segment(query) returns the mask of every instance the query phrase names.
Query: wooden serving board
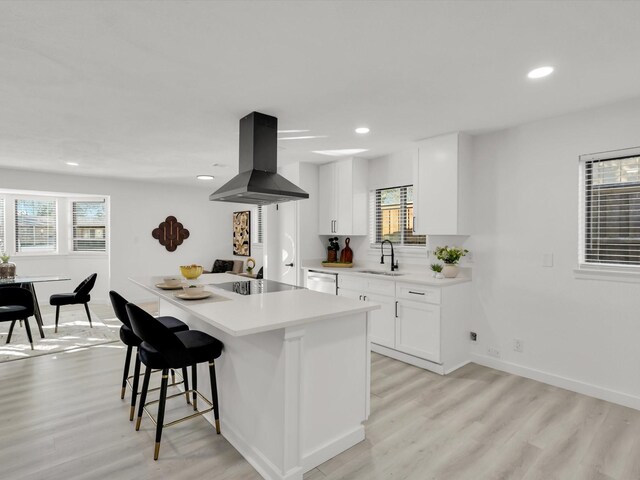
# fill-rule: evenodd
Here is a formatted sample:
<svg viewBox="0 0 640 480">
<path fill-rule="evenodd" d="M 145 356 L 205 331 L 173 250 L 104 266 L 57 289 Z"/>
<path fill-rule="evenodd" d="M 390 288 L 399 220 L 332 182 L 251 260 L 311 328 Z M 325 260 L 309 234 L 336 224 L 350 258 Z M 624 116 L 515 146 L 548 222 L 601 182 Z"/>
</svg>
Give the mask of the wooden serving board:
<svg viewBox="0 0 640 480">
<path fill-rule="evenodd" d="M 323 267 L 338 268 L 351 268 L 353 267 L 353 263 L 348 263 L 328 262 L 323 262 L 321 263 Z"/>
</svg>

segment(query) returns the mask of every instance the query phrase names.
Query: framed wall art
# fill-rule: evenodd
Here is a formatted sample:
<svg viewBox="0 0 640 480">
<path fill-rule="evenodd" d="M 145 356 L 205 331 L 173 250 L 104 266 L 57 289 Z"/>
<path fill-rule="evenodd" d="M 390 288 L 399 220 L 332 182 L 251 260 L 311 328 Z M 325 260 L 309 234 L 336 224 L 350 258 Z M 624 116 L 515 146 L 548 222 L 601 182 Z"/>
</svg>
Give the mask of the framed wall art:
<svg viewBox="0 0 640 480">
<path fill-rule="evenodd" d="M 233 212 L 233 254 L 237 256 L 251 256 L 250 219 L 250 211 Z"/>
</svg>

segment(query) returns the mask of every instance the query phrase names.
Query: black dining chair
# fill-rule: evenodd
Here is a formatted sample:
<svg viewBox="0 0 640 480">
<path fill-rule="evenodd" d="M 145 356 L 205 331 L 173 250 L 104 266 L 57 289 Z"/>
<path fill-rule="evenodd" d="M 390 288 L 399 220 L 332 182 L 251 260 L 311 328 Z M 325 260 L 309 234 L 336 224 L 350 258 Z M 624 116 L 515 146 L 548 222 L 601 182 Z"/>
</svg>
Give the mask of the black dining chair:
<svg viewBox="0 0 640 480">
<path fill-rule="evenodd" d="M 34 315 L 34 302 L 32 293 L 28 290 L 20 287 L 5 287 L 0 289 L 0 322 L 11 321 L 6 343 L 10 342 L 13 331 L 16 321 L 24 321 L 26 331 L 32 351 L 34 349 L 32 336 L 29 324 L 28 317 Z"/>
<path fill-rule="evenodd" d="M 133 420 L 138 391 L 140 371 L 140 358 L 138 352 L 142 340 L 133 332 L 127 311 L 126 306 L 129 302 L 123 297 L 115 291 L 110 291 L 109 295 L 116 316 L 123 324 L 120 329 L 120 337 L 122 341 L 127 347 L 121 390 L 121 399 L 124 399 L 127 382 L 132 379 L 131 387 L 132 391 L 130 413 L 130 421 Z M 155 318 L 172 332 L 185 331 L 190 328 L 183 322 L 174 317 L 168 316 L 164 316 Z M 129 376 L 130 362 L 134 346 L 136 350 L 135 356 L 134 373 L 132 377 Z M 182 369 L 182 373 L 185 390 L 189 390 L 187 371 L 186 367 Z M 172 369 L 172 386 L 179 385 L 175 381 L 175 374 Z M 189 404 L 189 394 L 184 393 Z"/>
<path fill-rule="evenodd" d="M 134 333 L 144 341 L 139 347 L 140 360 L 146 366 L 138 410 L 136 430 L 139 430 L 143 412 L 147 413 L 156 423 L 156 437 L 154 453 L 154 460 L 158 460 L 163 427 L 168 427 L 188 419 L 213 411 L 215 420 L 216 432 L 220 434 L 218 399 L 215 369 L 215 360 L 222 354 L 223 344 L 219 340 L 203 332 L 191 329 L 187 331 L 173 332 L 140 307 L 130 303 L 126 307 Z M 168 370 L 172 368 L 192 367 L 192 381 L 193 409 L 197 412 L 165 424 L 164 419 L 166 400 L 180 394 L 167 397 L 168 377 Z M 197 363 L 208 362 L 211 387 L 211 402 L 197 390 L 197 376 L 196 371 Z M 159 400 L 145 403 L 152 369 L 162 369 L 162 378 Z M 153 403 L 158 403 L 157 417 L 155 419 L 145 407 Z M 196 395 L 211 407 L 204 410 L 197 410 Z"/>
<path fill-rule="evenodd" d="M 73 293 L 69 293 L 55 294 L 50 297 L 50 305 L 56 306 L 55 331 L 56 334 L 58 330 L 59 314 L 61 306 L 83 304 L 90 324 L 90 328 L 92 328 L 92 321 L 88 305 L 90 298 L 90 293 L 94 286 L 97 278 L 97 274 L 93 273 L 79 284 L 76 288 Z"/>
</svg>

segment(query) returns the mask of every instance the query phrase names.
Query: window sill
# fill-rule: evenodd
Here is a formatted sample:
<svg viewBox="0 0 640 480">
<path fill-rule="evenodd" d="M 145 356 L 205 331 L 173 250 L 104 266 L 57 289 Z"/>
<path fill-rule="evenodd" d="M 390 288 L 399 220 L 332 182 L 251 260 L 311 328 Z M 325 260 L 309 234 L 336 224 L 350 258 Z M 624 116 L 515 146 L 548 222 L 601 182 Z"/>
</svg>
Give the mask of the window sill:
<svg viewBox="0 0 640 480">
<path fill-rule="evenodd" d="M 640 283 L 640 266 L 636 271 L 635 267 L 633 270 L 627 268 L 623 269 L 610 268 L 584 267 L 574 269 L 574 278 L 581 280 L 595 280 L 616 282 L 629 283 Z"/>
</svg>

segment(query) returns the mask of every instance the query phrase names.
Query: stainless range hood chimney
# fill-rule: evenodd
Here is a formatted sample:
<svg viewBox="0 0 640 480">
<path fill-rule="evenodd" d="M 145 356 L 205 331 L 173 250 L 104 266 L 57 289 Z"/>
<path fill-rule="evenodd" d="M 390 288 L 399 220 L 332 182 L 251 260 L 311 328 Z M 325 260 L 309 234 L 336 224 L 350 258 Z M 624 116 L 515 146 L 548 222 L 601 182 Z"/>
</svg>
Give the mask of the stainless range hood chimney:
<svg viewBox="0 0 640 480">
<path fill-rule="evenodd" d="M 277 173 L 277 118 L 257 112 L 253 112 L 240 120 L 239 159 L 239 173 L 215 192 L 208 197 L 212 201 L 219 201 L 263 205 L 278 203 L 309 198 L 307 193 Z"/>
</svg>

